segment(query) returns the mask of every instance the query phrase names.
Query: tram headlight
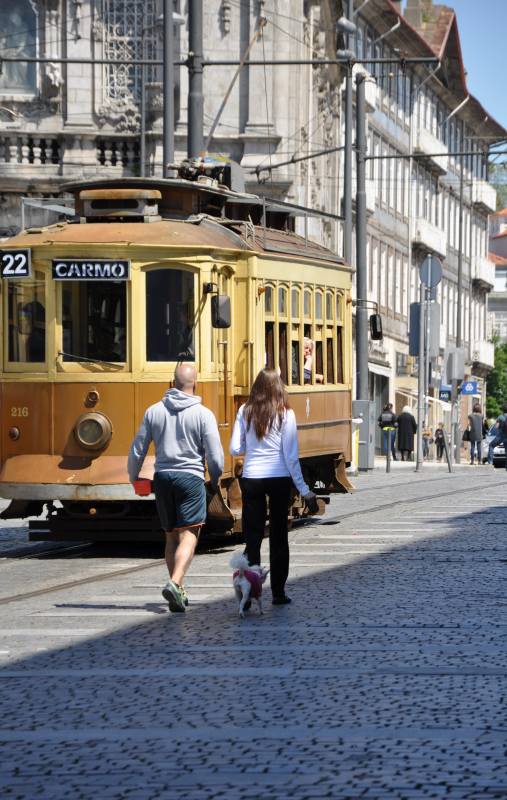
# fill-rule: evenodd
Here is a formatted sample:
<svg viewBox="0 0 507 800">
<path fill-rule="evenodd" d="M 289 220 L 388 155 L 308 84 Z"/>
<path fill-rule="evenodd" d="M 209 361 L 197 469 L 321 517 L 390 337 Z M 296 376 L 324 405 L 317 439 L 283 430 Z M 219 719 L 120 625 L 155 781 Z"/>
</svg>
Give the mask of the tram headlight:
<svg viewBox="0 0 507 800">
<path fill-rule="evenodd" d="M 112 435 L 112 425 L 109 419 L 103 414 L 96 412 L 90 412 L 80 416 L 76 423 L 74 430 L 75 435 L 78 442 L 83 448 L 95 450 L 103 448 L 109 441 Z"/>
</svg>

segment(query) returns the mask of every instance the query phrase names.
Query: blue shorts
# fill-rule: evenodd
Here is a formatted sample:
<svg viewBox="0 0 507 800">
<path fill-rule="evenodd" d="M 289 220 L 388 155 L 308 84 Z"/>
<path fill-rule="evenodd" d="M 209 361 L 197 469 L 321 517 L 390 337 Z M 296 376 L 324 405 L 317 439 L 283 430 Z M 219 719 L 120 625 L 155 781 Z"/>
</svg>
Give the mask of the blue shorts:
<svg viewBox="0 0 507 800">
<path fill-rule="evenodd" d="M 204 482 L 201 478 L 183 471 L 168 470 L 161 472 L 155 473 L 153 482 L 157 508 L 162 528 L 166 531 L 179 530 L 190 528 L 198 528 L 204 524 L 206 517 L 206 495 Z"/>
</svg>

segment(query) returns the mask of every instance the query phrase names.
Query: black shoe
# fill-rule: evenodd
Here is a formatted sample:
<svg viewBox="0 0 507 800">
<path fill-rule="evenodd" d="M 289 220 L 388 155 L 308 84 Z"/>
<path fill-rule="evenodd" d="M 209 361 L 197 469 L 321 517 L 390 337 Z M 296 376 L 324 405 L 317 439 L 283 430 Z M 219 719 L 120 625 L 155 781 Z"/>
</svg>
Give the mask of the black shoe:
<svg viewBox="0 0 507 800">
<path fill-rule="evenodd" d="M 246 611 L 250 610 L 252 603 L 252 602 L 250 599 L 246 601 L 244 605 L 244 611 Z"/>
<path fill-rule="evenodd" d="M 290 597 L 284 594 L 285 595 L 278 596 L 274 596 L 272 599 L 272 604 L 275 605 L 280 605 L 289 604 L 292 602 Z"/>
<path fill-rule="evenodd" d="M 395 461 L 399 460 L 398 459 L 397 456 L 392 456 L 392 460 Z"/>
</svg>

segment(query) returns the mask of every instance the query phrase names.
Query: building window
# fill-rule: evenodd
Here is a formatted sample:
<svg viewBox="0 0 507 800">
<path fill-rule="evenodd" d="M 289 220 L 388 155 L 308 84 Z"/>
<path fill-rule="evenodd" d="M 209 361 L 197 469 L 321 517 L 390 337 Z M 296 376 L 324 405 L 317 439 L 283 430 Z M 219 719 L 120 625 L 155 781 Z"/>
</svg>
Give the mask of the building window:
<svg viewBox="0 0 507 800">
<path fill-rule="evenodd" d="M 155 59 L 157 55 L 156 0 L 102 0 L 102 19 L 104 30 L 104 59 L 121 60 L 121 64 L 104 65 L 104 102 L 110 102 L 116 106 L 126 104 L 139 102 L 141 93 L 142 67 L 138 62 L 144 58 L 148 60 Z M 146 66 L 144 75 L 147 83 L 154 82 L 156 78 L 155 67 Z"/>
<path fill-rule="evenodd" d="M 33 58 L 37 56 L 37 38 L 38 20 L 34 4 L 29 0 L 3 0 L 0 4 L 0 52 L 3 57 L 24 57 Z M 37 72 L 35 63 L 21 62 L 3 62 L 0 77 L 0 93 L 13 94 L 32 94 L 36 92 L 37 86 Z"/>
</svg>

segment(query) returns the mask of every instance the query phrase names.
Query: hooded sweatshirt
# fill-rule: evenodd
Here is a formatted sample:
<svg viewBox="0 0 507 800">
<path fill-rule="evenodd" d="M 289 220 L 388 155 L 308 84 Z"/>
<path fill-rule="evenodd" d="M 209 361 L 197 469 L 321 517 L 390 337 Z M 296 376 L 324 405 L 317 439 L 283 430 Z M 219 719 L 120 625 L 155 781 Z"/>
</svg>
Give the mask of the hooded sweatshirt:
<svg viewBox="0 0 507 800">
<path fill-rule="evenodd" d="M 205 480 L 205 458 L 212 482 L 217 482 L 223 470 L 224 456 L 216 420 L 212 412 L 201 404 L 201 397 L 187 394 L 178 389 L 170 389 L 165 394 L 162 400 L 149 407 L 146 411 L 141 425 L 132 444 L 128 458 L 128 473 L 131 481 L 136 480 L 139 474 L 151 441 L 154 442 L 156 455 L 155 464 L 155 472 L 161 472 L 165 470 L 184 471 Z"/>
</svg>

